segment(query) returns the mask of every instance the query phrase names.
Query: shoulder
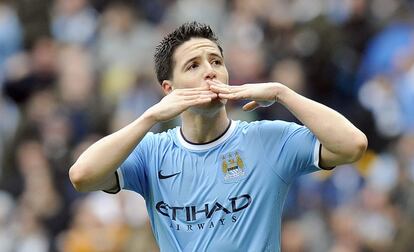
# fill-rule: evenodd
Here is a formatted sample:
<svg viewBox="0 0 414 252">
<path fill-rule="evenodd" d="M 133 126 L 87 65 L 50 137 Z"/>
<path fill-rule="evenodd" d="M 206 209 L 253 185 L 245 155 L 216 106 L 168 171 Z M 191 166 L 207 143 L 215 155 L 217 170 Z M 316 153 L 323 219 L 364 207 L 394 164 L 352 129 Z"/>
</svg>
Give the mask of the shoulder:
<svg viewBox="0 0 414 252">
<path fill-rule="evenodd" d="M 150 147 L 151 146 L 157 146 L 167 145 L 174 142 L 175 137 L 177 128 L 173 128 L 163 132 L 158 133 L 148 132 L 141 141 L 139 145 L 144 146 Z"/>
<path fill-rule="evenodd" d="M 288 138 L 296 132 L 300 132 L 306 129 L 305 127 L 296 123 L 278 120 L 262 120 L 256 121 L 247 123 L 247 122 L 240 123 L 239 130 L 240 130 L 239 134 L 249 137 L 261 139 L 262 141 L 269 142 L 277 140 L 277 141 L 281 141 Z"/>
<path fill-rule="evenodd" d="M 157 140 L 172 140 L 175 135 L 178 128 L 177 126 L 176 128 L 168 129 L 168 130 L 156 133 L 152 132 L 147 132 L 144 138 L 147 138 Z"/>
<path fill-rule="evenodd" d="M 245 122 L 240 122 L 238 127 L 242 130 L 251 130 L 268 131 L 266 130 L 277 131 L 284 130 L 290 127 L 299 127 L 301 126 L 295 123 L 278 120 L 259 120 L 261 121 Z"/>
</svg>

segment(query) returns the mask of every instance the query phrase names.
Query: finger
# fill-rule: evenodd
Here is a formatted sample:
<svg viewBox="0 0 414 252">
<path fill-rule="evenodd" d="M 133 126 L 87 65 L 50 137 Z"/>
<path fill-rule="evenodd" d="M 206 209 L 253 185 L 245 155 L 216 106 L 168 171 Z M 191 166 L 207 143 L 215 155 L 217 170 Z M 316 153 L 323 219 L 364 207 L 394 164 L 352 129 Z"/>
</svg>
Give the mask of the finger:
<svg viewBox="0 0 414 252">
<path fill-rule="evenodd" d="M 214 80 L 207 80 L 207 84 L 211 87 L 212 86 L 225 88 L 236 89 L 237 89 L 241 86 L 236 86 L 227 84 Z"/>
<path fill-rule="evenodd" d="M 173 92 L 173 93 L 178 94 L 191 94 L 203 91 L 210 91 L 210 88 L 207 86 L 202 86 L 204 87 L 190 88 L 185 88 L 175 89 Z"/>
<path fill-rule="evenodd" d="M 213 84 L 210 86 L 210 90 L 217 93 L 231 93 L 231 88 L 230 88 L 227 86 L 222 86 Z"/>
<path fill-rule="evenodd" d="M 217 80 L 207 80 L 207 83 L 211 85 L 223 85 L 228 86 L 230 85 L 221 82 Z"/>
<path fill-rule="evenodd" d="M 213 93 L 211 90 L 193 91 L 195 90 L 185 90 L 187 91 L 182 91 L 176 94 L 178 96 L 185 96 L 183 97 L 187 96 L 202 95 L 214 95 L 218 96 L 217 95 L 214 91 Z"/>
<path fill-rule="evenodd" d="M 251 99 L 249 96 L 249 91 L 247 90 L 230 90 L 232 91 L 225 93 L 227 92 L 219 92 L 218 94 L 219 98 L 234 100 L 245 99 Z"/>
<path fill-rule="evenodd" d="M 206 80 L 207 84 L 211 85 L 224 86 L 236 88 L 242 88 L 250 85 L 252 85 L 248 83 L 242 84 L 232 84 L 226 83 L 228 84 L 219 81 L 217 80 Z"/>
<path fill-rule="evenodd" d="M 223 84 L 218 84 L 220 85 L 214 84 L 210 84 L 210 90 L 217 93 L 225 93 L 238 92 L 246 90 L 247 89 L 243 86 L 231 86 Z"/>
<path fill-rule="evenodd" d="M 211 102 L 212 100 L 212 98 L 210 97 L 199 97 L 199 98 L 191 100 L 186 101 L 187 108 L 188 107 L 194 106 L 198 105 L 207 104 Z"/>
<path fill-rule="evenodd" d="M 218 97 L 221 99 L 237 100 L 239 99 L 235 93 L 218 93 Z"/>
<path fill-rule="evenodd" d="M 190 95 L 213 95 L 217 96 L 217 93 L 213 92 L 210 90 L 207 90 L 203 91 L 197 91 L 193 93 L 188 94 Z"/>
<path fill-rule="evenodd" d="M 255 109 L 260 106 L 256 101 L 252 101 L 248 103 L 243 106 L 242 109 L 245 111 L 251 111 Z"/>
<path fill-rule="evenodd" d="M 209 87 L 205 85 L 204 86 L 193 88 L 189 88 L 184 90 L 197 91 L 202 91 L 209 90 Z"/>
<path fill-rule="evenodd" d="M 228 93 L 226 94 L 233 93 L 242 92 L 248 90 L 242 86 L 235 86 L 221 85 L 217 85 L 213 84 L 211 85 L 210 86 L 210 90 L 217 93 Z"/>
<path fill-rule="evenodd" d="M 218 98 L 218 95 L 216 93 L 212 92 L 211 93 L 201 94 L 196 94 L 184 96 L 180 97 L 181 100 L 188 101 L 200 99 L 209 98 L 211 99 Z"/>
</svg>

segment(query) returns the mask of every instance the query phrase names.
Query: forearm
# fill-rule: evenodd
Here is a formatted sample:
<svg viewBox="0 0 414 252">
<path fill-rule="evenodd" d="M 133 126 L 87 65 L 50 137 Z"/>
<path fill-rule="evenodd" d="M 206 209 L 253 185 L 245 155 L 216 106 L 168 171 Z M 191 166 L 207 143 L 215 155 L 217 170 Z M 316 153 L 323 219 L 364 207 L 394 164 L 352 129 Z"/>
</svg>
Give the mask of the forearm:
<svg viewBox="0 0 414 252">
<path fill-rule="evenodd" d="M 83 191 L 96 190 L 102 182 L 106 180 L 108 176 L 114 173 L 116 170 L 129 155 L 155 123 L 156 122 L 148 113 L 143 115 L 125 127 L 99 140 L 84 151 L 75 163 L 70 169 L 69 173 L 71 181 L 77 190 Z"/>
<path fill-rule="evenodd" d="M 324 147 L 331 152 L 343 157 L 343 160 L 350 161 L 354 161 L 359 158 L 366 148 L 366 139 L 365 135 L 341 114 L 326 106 L 298 94 L 286 87 L 281 87 L 277 97 L 278 102 L 285 106 L 289 110 L 307 127 L 312 131 Z"/>
</svg>

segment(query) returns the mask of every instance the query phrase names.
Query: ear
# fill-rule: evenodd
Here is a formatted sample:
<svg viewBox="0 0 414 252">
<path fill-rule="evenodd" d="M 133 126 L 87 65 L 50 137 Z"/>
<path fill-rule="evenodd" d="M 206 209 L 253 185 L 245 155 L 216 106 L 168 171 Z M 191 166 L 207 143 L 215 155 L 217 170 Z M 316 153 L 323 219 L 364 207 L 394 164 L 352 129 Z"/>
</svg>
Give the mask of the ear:
<svg viewBox="0 0 414 252">
<path fill-rule="evenodd" d="M 167 95 L 173 91 L 173 89 L 172 82 L 169 80 L 164 80 L 161 85 L 165 95 Z"/>
</svg>

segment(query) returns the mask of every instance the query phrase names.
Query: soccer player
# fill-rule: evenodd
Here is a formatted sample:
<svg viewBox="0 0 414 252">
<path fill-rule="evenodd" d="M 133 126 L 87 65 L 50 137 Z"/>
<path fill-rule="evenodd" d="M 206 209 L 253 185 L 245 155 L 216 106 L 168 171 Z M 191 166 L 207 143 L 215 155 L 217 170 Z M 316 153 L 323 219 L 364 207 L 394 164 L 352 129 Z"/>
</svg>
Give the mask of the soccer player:
<svg viewBox="0 0 414 252">
<path fill-rule="evenodd" d="M 156 49 L 155 57 L 156 73 L 165 95 L 161 101 L 150 108 L 136 120 L 118 131 L 101 139 L 88 148 L 70 169 L 69 174 L 74 187 L 80 191 L 102 190 L 115 193 L 122 189 L 135 191 L 144 197 L 154 235 L 161 251 L 280 251 L 281 216 L 284 201 L 293 180 L 298 176 L 358 160 L 367 148 L 367 140 L 364 134 L 339 113 L 321 104 L 301 96 L 282 84 L 276 82 L 247 84 L 239 86 L 228 86 L 229 76 L 224 62 L 223 51 L 209 26 L 194 22 L 184 24 L 165 37 Z M 276 102 L 290 110 L 304 125 L 281 121 L 257 121 L 251 123 L 229 120 L 225 107 L 226 100 L 250 100 L 243 108 L 247 111 Z M 179 114 L 181 118 L 181 126 L 159 134 L 148 132 L 154 124 L 174 118 Z"/>
</svg>

